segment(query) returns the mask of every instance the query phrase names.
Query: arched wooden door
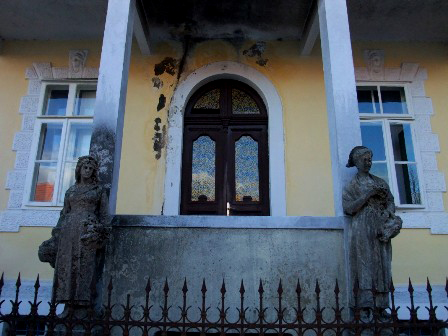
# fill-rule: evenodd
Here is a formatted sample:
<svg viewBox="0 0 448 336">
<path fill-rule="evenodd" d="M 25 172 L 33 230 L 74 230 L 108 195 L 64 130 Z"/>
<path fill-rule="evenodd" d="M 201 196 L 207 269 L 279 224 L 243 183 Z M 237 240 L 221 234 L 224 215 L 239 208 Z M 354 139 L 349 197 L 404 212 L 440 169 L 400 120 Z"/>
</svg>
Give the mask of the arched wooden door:
<svg viewBox="0 0 448 336">
<path fill-rule="evenodd" d="M 234 80 L 217 80 L 203 86 L 194 93 L 187 105 L 184 118 L 183 156 L 182 167 L 181 214 L 216 215 L 269 215 L 269 170 L 268 135 L 267 130 L 268 118 L 265 106 L 259 95 L 252 88 L 241 82 Z"/>
</svg>

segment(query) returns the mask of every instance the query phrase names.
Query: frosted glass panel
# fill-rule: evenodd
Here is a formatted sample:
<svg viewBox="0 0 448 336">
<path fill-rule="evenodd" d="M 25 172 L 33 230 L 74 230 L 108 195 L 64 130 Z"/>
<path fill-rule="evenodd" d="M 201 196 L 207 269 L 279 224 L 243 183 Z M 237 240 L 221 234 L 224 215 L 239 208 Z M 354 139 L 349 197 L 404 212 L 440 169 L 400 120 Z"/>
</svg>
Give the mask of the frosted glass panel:
<svg viewBox="0 0 448 336">
<path fill-rule="evenodd" d="M 77 160 L 79 156 L 89 155 L 89 150 L 92 131 L 92 124 L 72 124 L 70 128 L 69 140 L 66 155 L 66 160 Z"/>
<path fill-rule="evenodd" d="M 242 136 L 235 144 L 235 179 L 236 201 L 259 201 L 259 178 L 258 155 L 258 143 L 249 136 Z"/>
<path fill-rule="evenodd" d="M 216 144 L 209 136 L 201 136 L 193 142 L 192 155 L 192 190 L 191 201 L 215 201 L 215 178 Z"/>
<path fill-rule="evenodd" d="M 193 108 L 196 109 L 219 109 L 220 89 L 214 89 L 210 91 L 201 96 L 195 104 Z"/>
<path fill-rule="evenodd" d="M 96 97 L 96 90 L 79 90 L 77 94 L 76 100 L 75 111 L 75 115 L 84 116 L 93 116 L 94 114 L 94 108 Z"/>
<path fill-rule="evenodd" d="M 256 103 L 249 95 L 242 91 L 236 89 L 232 89 L 232 112 L 235 114 L 260 114 L 260 111 Z"/>
</svg>

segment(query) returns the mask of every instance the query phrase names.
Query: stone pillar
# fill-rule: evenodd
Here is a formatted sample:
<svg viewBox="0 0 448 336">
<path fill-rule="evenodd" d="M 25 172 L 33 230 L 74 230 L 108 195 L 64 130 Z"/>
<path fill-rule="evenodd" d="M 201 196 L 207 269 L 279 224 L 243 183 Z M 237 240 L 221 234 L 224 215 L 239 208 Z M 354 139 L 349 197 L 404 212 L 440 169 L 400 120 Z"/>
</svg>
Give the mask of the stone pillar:
<svg viewBox="0 0 448 336">
<path fill-rule="evenodd" d="M 357 145 L 361 145 L 361 137 L 357 103 L 356 88 L 347 10 L 346 0 L 319 0 L 318 9 L 321 43 L 326 94 L 328 121 L 332 167 L 334 200 L 335 216 L 343 215 L 342 202 L 342 189 L 355 173 L 345 167 L 351 149 Z"/>
<path fill-rule="evenodd" d="M 98 159 L 100 163 L 100 178 L 102 183 L 110 189 L 109 203 L 110 202 L 109 210 L 111 214 L 115 214 L 120 163 L 123 127 L 129 68 L 135 10 L 135 0 L 109 0 L 108 5 L 102 48 L 94 116 L 92 137 L 90 149 L 90 154 Z"/>
</svg>

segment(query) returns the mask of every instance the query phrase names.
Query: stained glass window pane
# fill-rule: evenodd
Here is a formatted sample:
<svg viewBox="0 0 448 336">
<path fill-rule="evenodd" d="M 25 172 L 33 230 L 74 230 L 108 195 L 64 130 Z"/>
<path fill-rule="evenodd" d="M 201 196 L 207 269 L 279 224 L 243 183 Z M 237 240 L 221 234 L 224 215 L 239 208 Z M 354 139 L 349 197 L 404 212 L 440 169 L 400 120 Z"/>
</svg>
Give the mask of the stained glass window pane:
<svg viewBox="0 0 448 336">
<path fill-rule="evenodd" d="M 220 89 L 214 89 L 206 93 L 198 99 L 193 108 L 196 109 L 219 109 L 220 91 Z"/>
<path fill-rule="evenodd" d="M 192 157 L 192 190 L 191 201 L 215 201 L 215 172 L 216 144 L 209 136 L 201 136 L 193 142 Z"/>
<path fill-rule="evenodd" d="M 259 201 L 259 179 L 258 156 L 258 143 L 249 136 L 242 136 L 235 144 L 235 179 L 236 201 Z"/>
<path fill-rule="evenodd" d="M 255 101 L 246 93 L 240 90 L 236 89 L 232 89 L 232 114 L 260 114 L 260 111 Z"/>
</svg>

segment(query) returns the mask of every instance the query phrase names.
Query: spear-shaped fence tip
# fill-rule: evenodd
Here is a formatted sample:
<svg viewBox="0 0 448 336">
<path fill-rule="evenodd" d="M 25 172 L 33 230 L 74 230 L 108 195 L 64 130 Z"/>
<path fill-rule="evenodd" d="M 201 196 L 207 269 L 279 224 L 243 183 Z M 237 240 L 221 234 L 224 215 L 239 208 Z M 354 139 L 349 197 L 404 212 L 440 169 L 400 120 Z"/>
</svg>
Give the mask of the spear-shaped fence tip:
<svg viewBox="0 0 448 336">
<path fill-rule="evenodd" d="M 243 280 L 242 278 L 241 283 L 240 289 L 239 291 L 242 296 L 245 292 L 244 283 L 243 284 Z"/>
<path fill-rule="evenodd" d="M 334 292 L 337 296 L 340 292 L 340 291 L 338 283 L 338 279 L 336 277 L 335 290 L 334 288 Z"/>
<path fill-rule="evenodd" d="M 4 284 L 4 272 L 2 272 L 2 275 L 0 279 L 0 288 L 2 288 Z M 447 285 L 448 283 L 448 277 L 447 279 Z"/>
<path fill-rule="evenodd" d="M 205 278 L 203 278 L 203 280 L 201 290 L 201 291 L 204 295 L 207 291 L 205 280 Z"/>
<path fill-rule="evenodd" d="M 432 290 L 432 288 L 430 284 L 429 278 L 427 276 L 427 287 L 426 285 L 427 292 L 431 292 Z"/>
<path fill-rule="evenodd" d="M 145 289 L 147 294 L 148 293 L 151 291 L 151 279 L 149 276 L 147 283 L 147 284 Z"/>
<path fill-rule="evenodd" d="M 395 291 L 394 282 L 393 284 L 393 280 L 391 277 L 390 284 L 390 292 L 394 293 L 393 292 Z"/>
<path fill-rule="evenodd" d="M 186 276 L 184 279 L 184 283 L 182 289 L 182 291 L 185 295 L 188 291 L 187 283 L 186 278 Z"/>
<path fill-rule="evenodd" d="M 168 294 L 169 290 L 169 288 L 167 278 L 166 278 L 163 290 L 165 294 Z"/>
<path fill-rule="evenodd" d="M 282 279 L 280 279 L 279 282 L 278 289 L 277 291 L 280 296 L 281 296 L 283 292 L 282 283 Z"/>
<path fill-rule="evenodd" d="M 296 289 L 296 293 L 299 295 L 301 293 L 301 289 L 300 280 L 298 277 L 297 282 Z"/>
<path fill-rule="evenodd" d="M 261 278 L 260 277 L 258 292 L 260 293 L 258 294 L 263 294 L 264 292 L 264 290 Z"/>
<path fill-rule="evenodd" d="M 38 273 L 35 283 L 34 287 L 36 291 L 37 290 L 40 288 L 39 275 Z"/>
<path fill-rule="evenodd" d="M 316 292 L 318 295 L 320 292 L 320 288 L 318 280 L 316 279 L 315 293 Z"/>
<path fill-rule="evenodd" d="M 412 294 L 414 291 L 412 283 L 410 277 L 409 280 L 408 291 Z"/>
<path fill-rule="evenodd" d="M 111 292 L 113 288 L 112 277 L 110 277 L 110 280 L 107 288 L 109 292 Z"/>
<path fill-rule="evenodd" d="M 18 277 L 16 282 L 16 286 L 18 289 L 21 285 L 21 275 L 19 271 Z"/>
<path fill-rule="evenodd" d="M 221 290 L 221 294 L 224 295 L 226 292 L 225 282 L 224 278 L 223 278 Z"/>
</svg>

